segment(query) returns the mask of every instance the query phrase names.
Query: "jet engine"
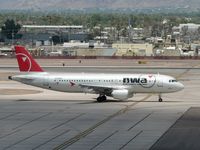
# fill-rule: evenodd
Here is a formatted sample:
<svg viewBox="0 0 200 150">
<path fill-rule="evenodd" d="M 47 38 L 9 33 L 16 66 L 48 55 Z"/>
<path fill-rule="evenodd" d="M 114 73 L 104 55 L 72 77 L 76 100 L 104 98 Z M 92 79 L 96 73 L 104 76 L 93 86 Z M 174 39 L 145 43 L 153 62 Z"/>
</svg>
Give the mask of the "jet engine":
<svg viewBox="0 0 200 150">
<path fill-rule="evenodd" d="M 121 100 L 127 100 L 129 98 L 133 97 L 133 93 L 129 93 L 129 91 L 125 89 L 120 89 L 122 90 L 113 90 L 113 92 L 111 94 L 113 98 Z"/>
</svg>

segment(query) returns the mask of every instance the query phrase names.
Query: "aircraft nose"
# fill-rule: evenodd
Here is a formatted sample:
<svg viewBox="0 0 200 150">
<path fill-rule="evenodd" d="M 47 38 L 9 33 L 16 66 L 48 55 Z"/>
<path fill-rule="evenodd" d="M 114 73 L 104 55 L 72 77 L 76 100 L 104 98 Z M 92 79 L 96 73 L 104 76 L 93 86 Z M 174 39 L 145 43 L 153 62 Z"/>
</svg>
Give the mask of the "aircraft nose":
<svg viewBox="0 0 200 150">
<path fill-rule="evenodd" d="M 182 83 L 178 83 L 178 86 L 177 86 L 179 90 L 180 90 L 184 89 L 184 85 Z"/>
</svg>

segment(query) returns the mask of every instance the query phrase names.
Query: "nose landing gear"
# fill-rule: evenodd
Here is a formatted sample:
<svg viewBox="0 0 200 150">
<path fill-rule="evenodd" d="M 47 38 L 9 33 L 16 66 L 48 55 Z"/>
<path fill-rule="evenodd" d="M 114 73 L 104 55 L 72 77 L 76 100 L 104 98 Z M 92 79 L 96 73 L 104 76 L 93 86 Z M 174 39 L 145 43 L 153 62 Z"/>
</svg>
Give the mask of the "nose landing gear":
<svg viewBox="0 0 200 150">
<path fill-rule="evenodd" d="M 161 102 L 163 102 L 163 100 L 161 96 L 161 94 L 158 95 L 159 97 L 158 101 Z"/>
</svg>

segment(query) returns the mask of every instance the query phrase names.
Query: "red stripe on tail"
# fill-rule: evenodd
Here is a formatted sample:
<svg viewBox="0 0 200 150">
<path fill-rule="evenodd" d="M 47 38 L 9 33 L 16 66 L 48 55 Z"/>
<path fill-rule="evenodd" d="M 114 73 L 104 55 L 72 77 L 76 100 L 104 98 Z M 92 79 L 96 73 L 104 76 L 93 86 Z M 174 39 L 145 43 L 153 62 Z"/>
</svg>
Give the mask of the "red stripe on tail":
<svg viewBox="0 0 200 150">
<path fill-rule="evenodd" d="M 21 72 L 43 72 L 43 70 L 33 58 L 25 48 L 26 47 L 20 46 L 15 46 L 15 50 L 16 56 L 18 62 L 19 68 Z"/>
</svg>

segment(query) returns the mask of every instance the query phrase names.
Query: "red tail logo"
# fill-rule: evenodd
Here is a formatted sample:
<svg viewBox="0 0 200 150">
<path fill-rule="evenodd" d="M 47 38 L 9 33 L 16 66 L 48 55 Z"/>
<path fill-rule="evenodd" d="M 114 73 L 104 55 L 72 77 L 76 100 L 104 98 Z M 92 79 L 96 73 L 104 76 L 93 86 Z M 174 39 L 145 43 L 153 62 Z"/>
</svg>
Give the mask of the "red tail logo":
<svg viewBox="0 0 200 150">
<path fill-rule="evenodd" d="M 76 85 L 74 82 L 70 81 L 71 88 L 72 87 Z"/>
<path fill-rule="evenodd" d="M 42 69 L 32 57 L 26 49 L 22 46 L 15 46 L 15 51 L 19 67 L 19 68 L 21 72 L 43 72 L 43 70 Z"/>
</svg>

